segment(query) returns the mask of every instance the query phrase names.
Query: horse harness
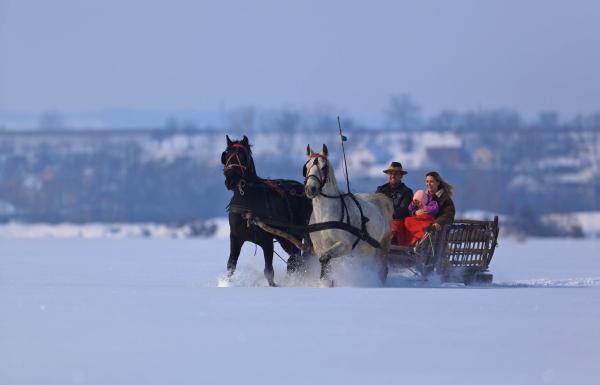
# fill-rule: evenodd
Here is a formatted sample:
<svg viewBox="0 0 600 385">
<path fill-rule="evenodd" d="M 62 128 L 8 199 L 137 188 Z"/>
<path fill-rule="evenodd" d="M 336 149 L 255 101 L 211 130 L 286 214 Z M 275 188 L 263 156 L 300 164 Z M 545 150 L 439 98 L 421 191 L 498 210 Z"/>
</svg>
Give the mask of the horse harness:
<svg viewBox="0 0 600 385">
<path fill-rule="evenodd" d="M 243 150 L 249 163 L 249 166 L 245 166 L 240 159 L 238 152 L 234 152 L 227 157 L 227 150 L 222 153 L 221 157 L 221 161 L 224 165 L 224 173 L 232 168 L 239 168 L 241 174 L 242 180 L 238 185 L 238 189 L 241 195 L 244 195 L 244 189 L 246 183 L 243 179 L 245 176 L 246 169 L 256 175 L 253 162 L 251 160 L 249 151 L 247 147 L 238 143 L 232 143 L 229 148 L 239 148 Z M 282 198 L 284 198 L 285 194 L 284 190 L 273 181 L 271 180 L 258 178 L 261 182 L 274 191 Z"/>
<path fill-rule="evenodd" d="M 302 230 L 308 233 L 333 229 L 339 229 L 349 232 L 357 237 L 352 246 L 352 251 L 362 239 L 373 247 L 377 248 L 381 248 L 380 243 L 368 234 L 366 224 L 370 219 L 364 215 L 361 205 L 354 195 L 350 192 L 336 196 L 323 193 L 320 186 L 319 194 L 326 198 L 333 199 L 339 198 L 341 203 L 341 213 L 339 221 L 329 221 L 302 226 L 289 223 L 283 223 L 268 219 L 262 219 L 263 222 L 268 223 L 274 226 Z M 318 166 L 318 158 L 326 159 L 325 155 L 317 154 L 311 154 L 310 158 L 314 159 L 314 163 L 308 167 L 304 164 L 303 174 L 306 183 L 310 177 L 317 178 L 321 187 L 326 183 L 328 174 L 327 165 L 321 170 Z M 233 167 L 239 167 L 243 178 L 247 167 L 243 165 L 237 153 L 232 154 L 227 157 L 227 150 L 222 155 L 221 161 L 225 165 L 224 172 Z M 348 207 L 344 199 L 347 196 L 351 198 L 358 208 L 361 216 L 361 228 L 359 229 L 351 225 Z M 283 190 L 272 181 L 268 180 L 258 179 L 264 184 L 276 192 L 285 201 L 292 220 L 293 212 L 291 209 L 289 200 Z M 249 159 L 248 149 L 243 145 L 235 143 L 230 146 L 240 148 L 244 150 L 248 159 Z M 312 175 L 308 175 L 310 169 L 317 165 L 319 177 Z M 230 202 L 229 209 L 235 212 L 242 211 L 240 207 L 233 206 Z M 245 182 L 243 186 L 238 186 L 238 190 L 243 197 L 244 194 L 243 188 L 246 184 Z"/>
<path fill-rule="evenodd" d="M 327 156 L 317 153 L 309 154 L 309 159 L 314 159 L 313 163 L 308 168 L 307 165 L 310 160 L 304 165 L 303 172 L 305 179 L 305 186 L 310 177 L 317 179 L 320 185 L 318 193 L 325 198 L 334 199 L 340 198 L 341 208 L 341 213 L 339 221 L 329 221 L 307 225 L 307 232 L 314 232 L 332 229 L 340 229 L 349 232 L 357 237 L 352 246 L 352 251 L 357 246 L 358 242 L 362 240 L 376 248 L 381 248 L 380 243 L 368 234 L 366 224 L 370 219 L 364 215 L 361 205 L 355 196 L 350 192 L 337 195 L 329 195 L 322 192 L 322 187 L 327 183 L 328 169 L 328 163 L 322 170 L 318 166 L 318 158 L 327 160 Z M 344 199 L 346 197 L 350 197 L 354 202 L 359 210 L 361 218 L 361 228 L 359 229 L 351 225 L 348 207 Z M 319 176 L 309 174 L 310 170 L 316 166 Z M 346 216 L 346 221 L 343 220 Z"/>
<path fill-rule="evenodd" d="M 256 175 L 256 171 L 249 150 L 245 145 L 238 143 L 234 143 L 229 146 L 227 150 L 222 153 L 221 157 L 221 161 L 224 165 L 224 174 L 228 170 L 236 167 L 240 169 L 241 177 L 242 178 L 238 184 L 237 189 L 241 196 L 245 195 L 244 189 L 248 186 L 248 182 L 244 179 L 247 170 L 249 172 L 249 176 Z M 290 202 L 284 189 L 274 181 L 257 177 L 257 181 L 276 193 L 285 202 L 289 218 L 293 224 L 294 218 L 294 214 Z M 239 156 L 238 152 L 234 152 L 227 157 L 227 153 L 230 148 L 238 148 L 244 151 L 248 164 L 247 166 L 243 164 Z M 244 207 L 236 205 L 232 205 L 230 201 L 227 209 L 241 213 L 245 211 Z"/>
</svg>

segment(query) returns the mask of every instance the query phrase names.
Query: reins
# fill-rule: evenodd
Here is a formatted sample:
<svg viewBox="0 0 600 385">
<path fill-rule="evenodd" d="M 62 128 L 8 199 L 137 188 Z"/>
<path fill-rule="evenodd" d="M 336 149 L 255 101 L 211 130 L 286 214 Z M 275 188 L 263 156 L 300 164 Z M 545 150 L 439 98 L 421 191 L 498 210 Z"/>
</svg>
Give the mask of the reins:
<svg viewBox="0 0 600 385">
<path fill-rule="evenodd" d="M 370 236 L 365 228 L 362 230 L 346 222 L 340 221 L 329 221 L 305 225 L 296 225 L 289 223 L 285 223 L 269 219 L 264 219 L 257 217 L 251 217 L 250 222 L 258 221 L 273 226 L 280 228 L 286 228 L 299 231 L 305 233 L 309 233 L 327 230 L 336 229 L 347 231 L 357 237 L 357 239 L 353 245 L 353 249 L 359 241 L 362 240 L 366 242 L 373 247 L 377 248 L 381 248 L 381 244 L 376 240 Z"/>
</svg>

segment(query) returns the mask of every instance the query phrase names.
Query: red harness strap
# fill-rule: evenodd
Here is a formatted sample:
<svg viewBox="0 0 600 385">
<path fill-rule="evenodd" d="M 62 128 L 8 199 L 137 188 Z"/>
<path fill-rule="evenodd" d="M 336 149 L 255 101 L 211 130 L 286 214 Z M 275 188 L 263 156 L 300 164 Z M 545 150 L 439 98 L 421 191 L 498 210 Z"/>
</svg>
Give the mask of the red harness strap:
<svg viewBox="0 0 600 385">
<path fill-rule="evenodd" d="M 283 190 L 277 184 L 271 180 L 262 180 L 263 183 L 267 186 L 272 189 L 282 198 L 283 198 L 285 194 Z"/>
<path fill-rule="evenodd" d="M 238 167 L 241 169 L 241 173 L 242 177 L 243 177 L 245 173 L 246 167 L 241 164 L 241 161 L 238 154 L 236 152 L 235 154 L 231 154 L 227 160 L 224 166 L 224 172 L 230 168 L 233 167 Z M 232 144 L 231 147 L 244 149 L 243 150 L 247 153 L 246 154 L 248 153 L 248 149 L 243 145 L 236 143 L 237 144 Z M 234 157 L 237 162 L 233 163 Z"/>
</svg>

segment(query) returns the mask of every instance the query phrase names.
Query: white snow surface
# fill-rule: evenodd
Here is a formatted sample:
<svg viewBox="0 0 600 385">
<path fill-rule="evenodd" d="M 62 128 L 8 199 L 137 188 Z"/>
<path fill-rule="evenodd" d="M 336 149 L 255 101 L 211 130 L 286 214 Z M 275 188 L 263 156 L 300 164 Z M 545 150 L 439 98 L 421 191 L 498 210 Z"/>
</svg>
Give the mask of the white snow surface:
<svg viewBox="0 0 600 385">
<path fill-rule="evenodd" d="M 457 284 L 423 283 L 405 274 L 393 274 L 383 288 L 370 272 L 358 273 L 359 261 L 351 259 L 338 263 L 337 281 L 341 287 L 319 288 L 316 267 L 303 279 L 285 278 L 285 264 L 275 257 L 276 279 L 282 287 L 265 287 L 261 249 L 254 256 L 254 245 L 244 245 L 235 277 L 228 282 L 223 275 L 228 254 L 228 239 L 162 239 L 9 238 L 0 239 L 0 385 L 128 384 L 239 384 L 539 384 L 598 383 L 600 354 L 600 240 L 533 239 L 523 243 L 503 238 L 490 267 L 496 283 L 488 287 L 467 287 Z"/>
</svg>

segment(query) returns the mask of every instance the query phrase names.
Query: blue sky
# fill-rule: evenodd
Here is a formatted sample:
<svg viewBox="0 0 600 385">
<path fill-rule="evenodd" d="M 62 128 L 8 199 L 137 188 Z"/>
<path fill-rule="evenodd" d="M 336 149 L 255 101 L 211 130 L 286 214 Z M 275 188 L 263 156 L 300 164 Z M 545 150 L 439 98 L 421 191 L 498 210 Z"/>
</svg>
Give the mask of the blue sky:
<svg viewBox="0 0 600 385">
<path fill-rule="evenodd" d="M 430 114 L 446 108 L 459 109 L 513 107 L 526 115 L 535 116 L 540 110 L 555 109 L 566 115 L 600 110 L 600 4 L 596 1 L 461 0 L 445 1 L 250 1 L 38 0 L 0 0 L 0 111 L 39 113 L 52 109 L 70 114 L 110 109 L 167 110 L 193 109 L 211 111 L 249 105 L 263 108 L 331 106 L 340 113 L 362 116 L 380 116 L 392 94 L 408 93 Z"/>
</svg>

